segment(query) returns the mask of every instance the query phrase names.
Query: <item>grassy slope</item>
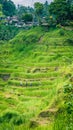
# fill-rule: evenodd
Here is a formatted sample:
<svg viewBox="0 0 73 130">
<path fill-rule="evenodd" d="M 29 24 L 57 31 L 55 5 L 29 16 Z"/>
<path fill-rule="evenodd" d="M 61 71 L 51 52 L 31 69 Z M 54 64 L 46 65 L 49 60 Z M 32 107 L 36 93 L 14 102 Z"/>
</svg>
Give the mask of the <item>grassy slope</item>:
<svg viewBox="0 0 73 130">
<path fill-rule="evenodd" d="M 63 90 L 63 86 L 65 86 L 65 84 L 72 84 L 73 82 L 72 76 L 73 74 L 72 69 L 73 71 L 73 46 L 71 46 L 72 42 L 72 38 L 73 32 L 69 30 L 57 29 L 51 29 L 50 28 L 48 32 L 46 32 L 41 28 L 35 28 L 28 31 L 19 33 L 15 38 L 8 43 L 4 44 L 0 44 L 0 111 L 1 115 L 0 116 L 0 129 L 3 129 L 3 127 L 8 128 L 10 130 L 14 128 L 15 130 L 19 129 L 26 130 L 30 129 L 43 130 L 60 130 L 62 125 L 65 124 L 62 128 L 63 129 L 65 130 L 66 128 L 67 123 L 59 122 L 59 120 L 63 121 L 63 115 L 60 119 L 60 116 L 62 113 L 58 111 L 64 107 Z M 37 126 L 36 128 L 34 127 Z"/>
</svg>

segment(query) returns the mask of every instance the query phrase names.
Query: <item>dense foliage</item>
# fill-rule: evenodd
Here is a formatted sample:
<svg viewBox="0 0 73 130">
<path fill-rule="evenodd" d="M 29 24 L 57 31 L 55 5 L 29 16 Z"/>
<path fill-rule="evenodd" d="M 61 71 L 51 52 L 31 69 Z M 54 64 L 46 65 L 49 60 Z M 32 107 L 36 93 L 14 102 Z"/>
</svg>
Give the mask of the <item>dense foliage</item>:
<svg viewBox="0 0 73 130">
<path fill-rule="evenodd" d="M 30 22 L 32 22 L 33 18 L 32 14 L 29 14 L 27 13 L 22 15 L 22 19 L 25 23 Z"/>
<path fill-rule="evenodd" d="M 16 7 L 14 3 L 10 0 L 0 0 L 0 4 L 2 4 L 3 11 L 4 15 L 9 16 L 13 16 L 16 12 Z"/>
<path fill-rule="evenodd" d="M 0 17 L 4 16 L 3 15 L 2 9 L 2 5 L 0 3 Z"/>
<path fill-rule="evenodd" d="M 16 7 L 14 3 L 10 0 L 3 0 L 3 1 L 1 0 L 0 3 L 2 6 L 2 10 L 4 15 L 9 16 L 11 16 L 16 15 L 20 21 L 21 19 L 22 21 L 22 18 L 27 16 L 27 14 L 29 14 L 33 16 L 34 21 L 37 21 L 40 25 L 41 23 L 43 18 L 45 18 L 45 20 L 48 24 L 52 25 L 52 23 L 54 19 L 56 22 L 56 24 L 66 25 L 67 23 L 68 21 L 68 23 L 73 20 L 73 1 L 71 0 L 55 0 L 49 4 L 48 4 L 47 0 L 44 4 L 39 2 L 35 2 L 34 4 L 34 8 L 30 7 L 26 7 L 21 5 L 18 5 L 16 9 Z M 31 19 L 30 17 L 29 19 L 27 18 L 23 18 L 26 19 L 28 20 L 26 20 L 24 20 L 24 22 L 28 21 L 28 22 L 33 20 L 29 20 L 30 19 Z M 52 20 L 50 20 L 50 18 L 51 16 L 53 20 Z"/>
<path fill-rule="evenodd" d="M 55 1 L 51 3 L 49 7 L 49 11 L 51 15 L 55 15 L 54 16 L 57 21 L 57 23 L 59 23 L 63 24 L 68 20 L 72 20 L 73 14 L 72 15 L 73 11 L 73 3 L 72 5 L 71 1 L 63 0 L 53 0 Z"/>
<path fill-rule="evenodd" d="M 17 15 L 19 19 L 23 19 L 22 18 L 23 15 L 28 13 L 32 14 L 34 11 L 35 10 L 31 7 L 27 7 L 22 5 L 18 5 L 17 8 Z"/>
<path fill-rule="evenodd" d="M 73 29 L 71 25 L 73 25 L 73 0 L 53 0 L 49 5 L 47 1 L 45 3 L 35 2 L 34 4 L 34 8 L 30 7 L 26 7 L 18 4 L 17 9 L 12 0 L 0 0 L 0 130 L 73 130 Z M 30 26 L 30 30 L 27 29 L 30 25 L 34 25 L 33 24 L 39 27 Z M 15 24 L 7 22 L 10 18 L 10 22 L 13 20 Z M 26 29 L 27 30 L 23 30 L 22 27 Z M 24 26 L 20 26 L 23 24 Z"/>
<path fill-rule="evenodd" d="M 9 40 L 13 38 L 20 30 L 19 28 L 12 26 L 10 26 L 0 25 L 0 40 Z"/>
<path fill-rule="evenodd" d="M 43 12 L 43 4 L 42 3 L 36 2 L 34 5 L 37 15 L 41 15 Z"/>
</svg>

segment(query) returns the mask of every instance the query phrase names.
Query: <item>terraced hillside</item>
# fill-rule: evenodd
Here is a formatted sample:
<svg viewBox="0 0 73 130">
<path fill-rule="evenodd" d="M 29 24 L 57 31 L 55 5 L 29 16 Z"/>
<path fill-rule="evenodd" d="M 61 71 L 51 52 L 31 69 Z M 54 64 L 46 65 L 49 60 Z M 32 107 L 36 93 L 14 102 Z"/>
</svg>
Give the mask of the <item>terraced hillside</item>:
<svg viewBox="0 0 73 130">
<path fill-rule="evenodd" d="M 59 28 L 54 29 L 50 29 L 47 31 L 43 31 L 45 30 L 39 27 L 27 31 L 23 31 L 20 33 L 13 39 L 8 43 L 2 44 L 0 41 L 0 114 L 0 130 L 54 130 L 72 130 L 73 128 L 72 120 L 73 112 L 73 105 L 72 107 L 73 101 L 73 48 L 73 38 L 72 40 L 73 33 L 71 30 L 57 29 Z"/>
</svg>

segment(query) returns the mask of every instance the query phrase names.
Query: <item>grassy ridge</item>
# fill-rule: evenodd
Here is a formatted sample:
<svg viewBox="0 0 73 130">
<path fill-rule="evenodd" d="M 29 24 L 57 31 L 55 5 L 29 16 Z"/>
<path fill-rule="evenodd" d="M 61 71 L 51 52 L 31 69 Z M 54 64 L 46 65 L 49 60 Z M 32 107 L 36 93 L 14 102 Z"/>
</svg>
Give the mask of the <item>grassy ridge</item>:
<svg viewBox="0 0 73 130">
<path fill-rule="evenodd" d="M 67 113 L 65 102 L 69 102 L 69 99 L 65 100 L 64 96 L 70 95 L 71 97 L 71 91 L 70 89 L 69 93 L 64 93 L 64 86 L 67 85 L 67 89 L 70 84 L 73 85 L 73 71 L 72 73 L 73 67 L 73 48 L 72 44 L 73 40 L 72 37 L 73 33 L 71 30 L 57 29 L 59 28 L 54 29 L 50 28 L 48 32 L 45 31 L 40 27 L 26 31 L 23 31 L 20 33 L 13 39 L 8 43 L 4 44 L 0 44 L 0 98 L 0 113 L 1 111 L 0 120 L 0 129 L 4 130 L 2 129 L 8 128 L 9 130 L 13 129 L 15 130 L 19 129 L 26 130 L 33 130 L 31 129 L 38 130 L 53 130 L 53 129 L 57 130 L 70 128 L 70 130 L 72 130 L 73 126 L 71 125 L 71 129 L 68 125 L 67 127 L 68 122 L 68 118 L 70 118 L 70 122 L 72 122 L 72 112 L 70 109 L 71 113 Z M 72 104 L 72 101 L 69 103 Z"/>
</svg>

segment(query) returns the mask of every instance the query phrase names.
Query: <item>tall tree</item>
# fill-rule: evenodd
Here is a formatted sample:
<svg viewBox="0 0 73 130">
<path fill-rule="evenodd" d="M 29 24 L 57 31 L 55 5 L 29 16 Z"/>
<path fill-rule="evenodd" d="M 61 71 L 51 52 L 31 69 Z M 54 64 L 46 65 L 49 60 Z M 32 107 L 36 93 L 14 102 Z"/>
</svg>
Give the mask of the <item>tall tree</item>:
<svg viewBox="0 0 73 130">
<path fill-rule="evenodd" d="M 10 0 L 4 0 L 3 5 L 3 13 L 7 16 L 13 16 L 15 14 L 16 10 L 15 4 Z"/>
<path fill-rule="evenodd" d="M 0 0 L 0 4 L 3 4 L 4 0 Z"/>
<path fill-rule="evenodd" d="M 21 17 L 25 14 L 23 13 L 27 13 L 27 7 L 19 5 L 18 4 L 17 12 L 18 18 L 21 19 L 23 18 Z"/>
<path fill-rule="evenodd" d="M 44 12 L 45 16 L 48 16 L 49 14 L 48 7 L 49 5 L 47 0 L 44 4 Z"/>
<path fill-rule="evenodd" d="M 22 19 L 25 23 L 30 22 L 32 22 L 33 18 L 32 14 L 29 14 L 27 13 L 22 15 Z"/>
<path fill-rule="evenodd" d="M 25 13 L 30 14 L 31 12 L 31 15 L 34 11 L 35 10 L 31 7 L 28 7 L 20 5 L 18 5 L 17 12 L 18 18 L 21 20 L 24 14 L 27 14 Z"/>
<path fill-rule="evenodd" d="M 41 24 L 41 19 L 43 12 L 44 7 L 42 3 L 38 2 L 37 1 L 34 5 L 35 12 L 37 16 L 39 24 Z"/>
<path fill-rule="evenodd" d="M 48 24 L 50 14 L 49 13 L 48 9 L 49 5 L 47 0 L 44 4 L 44 8 L 43 13 L 45 15 L 43 15 L 45 19 L 45 20 Z"/>
<path fill-rule="evenodd" d="M 67 0 L 53 0 L 55 1 L 51 3 L 49 7 L 49 10 L 51 14 L 54 14 L 57 21 L 57 23 L 65 24 L 63 23 L 68 19 L 69 19 L 70 8 Z"/>
</svg>

